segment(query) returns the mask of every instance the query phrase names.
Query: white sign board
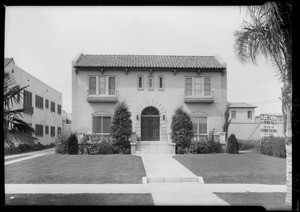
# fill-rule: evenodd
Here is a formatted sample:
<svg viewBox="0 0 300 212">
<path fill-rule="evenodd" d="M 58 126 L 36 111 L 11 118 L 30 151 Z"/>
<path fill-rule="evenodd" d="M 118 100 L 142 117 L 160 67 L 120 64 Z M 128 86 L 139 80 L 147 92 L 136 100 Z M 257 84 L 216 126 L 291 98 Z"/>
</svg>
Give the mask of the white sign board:
<svg viewBox="0 0 300 212">
<path fill-rule="evenodd" d="M 268 136 L 272 136 L 276 137 L 277 135 L 277 120 L 276 116 L 272 115 L 265 114 L 261 114 L 260 116 L 261 122 L 260 126 L 261 138 L 264 137 Z"/>
</svg>

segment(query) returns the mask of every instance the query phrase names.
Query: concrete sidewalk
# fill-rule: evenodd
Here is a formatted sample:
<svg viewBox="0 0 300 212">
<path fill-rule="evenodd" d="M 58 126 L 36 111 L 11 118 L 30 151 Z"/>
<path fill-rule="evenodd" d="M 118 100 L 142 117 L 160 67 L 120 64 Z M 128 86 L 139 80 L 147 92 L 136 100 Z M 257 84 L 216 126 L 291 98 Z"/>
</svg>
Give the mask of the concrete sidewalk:
<svg viewBox="0 0 300 212">
<path fill-rule="evenodd" d="M 58 194 L 83 193 L 128 193 L 136 194 L 141 193 L 151 193 L 155 205 L 227 205 L 229 204 L 216 196 L 213 192 L 228 192 L 232 193 L 237 192 L 279 192 L 286 192 L 286 186 L 284 185 L 247 184 L 202 184 L 194 182 L 188 183 L 159 183 L 137 184 L 5 184 L 5 194 L 12 194 L 17 193 L 30 194 L 45 193 Z"/>
<path fill-rule="evenodd" d="M 172 155 L 166 154 L 141 154 L 137 156 L 141 156 L 146 173 L 146 178 L 147 178 L 145 183 L 154 182 L 198 182 L 203 183 L 203 181 L 202 177 L 197 176 L 173 158 Z"/>
<path fill-rule="evenodd" d="M 44 149 L 44 150 L 28 152 L 20 154 L 5 156 L 5 159 L 17 158 L 14 160 L 13 159 L 6 162 L 5 161 L 5 165 L 7 165 L 15 163 L 26 160 L 38 157 L 49 154 L 54 154 L 55 152 L 55 148 L 50 148 L 48 149 Z M 16 159 L 21 156 L 29 156 L 27 157 L 23 157 L 18 159 Z"/>
</svg>

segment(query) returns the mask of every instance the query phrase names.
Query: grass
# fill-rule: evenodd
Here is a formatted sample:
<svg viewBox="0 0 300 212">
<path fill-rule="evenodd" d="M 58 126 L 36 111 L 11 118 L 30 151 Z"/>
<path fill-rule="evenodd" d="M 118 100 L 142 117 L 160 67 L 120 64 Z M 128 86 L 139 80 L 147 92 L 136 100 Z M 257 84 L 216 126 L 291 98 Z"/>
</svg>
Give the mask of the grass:
<svg viewBox="0 0 300 212">
<path fill-rule="evenodd" d="M 151 194 L 6 194 L 5 199 L 6 201 L 6 205 L 68 205 L 72 206 L 79 205 L 110 205 L 114 206 L 119 205 L 154 205 L 153 200 Z"/>
<path fill-rule="evenodd" d="M 282 184 L 282 185 L 286 183 L 286 177 L 285 170 L 286 160 L 281 158 L 277 158 L 269 156 L 258 154 L 254 152 L 247 152 L 249 153 L 231 154 L 209 154 L 187 155 L 177 155 L 173 156 L 175 159 L 195 174 L 195 175 L 203 177 L 205 183 L 249 183 L 272 184 Z"/>
<path fill-rule="evenodd" d="M 228 203 L 233 206 L 261 206 L 265 208 L 267 210 L 291 210 L 290 208 L 285 205 L 285 193 L 213 193 Z"/>
<path fill-rule="evenodd" d="M 128 183 L 142 183 L 142 177 L 146 176 L 145 170 L 141 158 L 133 155 L 67 155 L 51 154 L 23 161 L 5 166 L 5 183 L 9 184 L 13 183 L 20 184 L 41 183 L 46 184 L 58 183 L 71 184 L 100 184 L 115 183 L 119 184 Z"/>
</svg>

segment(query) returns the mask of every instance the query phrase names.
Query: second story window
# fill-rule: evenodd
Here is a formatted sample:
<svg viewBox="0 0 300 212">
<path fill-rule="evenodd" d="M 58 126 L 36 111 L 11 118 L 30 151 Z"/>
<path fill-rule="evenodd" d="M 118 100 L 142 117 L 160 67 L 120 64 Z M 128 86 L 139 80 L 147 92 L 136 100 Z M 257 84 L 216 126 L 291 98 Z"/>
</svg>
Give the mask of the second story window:
<svg viewBox="0 0 300 212">
<path fill-rule="evenodd" d="M 236 111 L 231 111 L 231 118 L 234 119 L 236 118 Z"/>
<path fill-rule="evenodd" d="M 45 108 L 49 109 L 49 100 L 47 99 L 45 99 Z"/>
<path fill-rule="evenodd" d="M 185 80 L 185 95 L 187 96 L 204 97 L 211 96 L 211 78 L 209 77 L 186 77 Z"/>
<path fill-rule="evenodd" d="M 24 105 L 27 106 L 32 106 L 32 93 L 28 91 L 24 90 Z"/>
<path fill-rule="evenodd" d="M 35 106 L 38 108 L 43 109 L 43 97 L 41 97 L 37 95 L 35 97 Z"/>
<path fill-rule="evenodd" d="M 143 76 L 138 76 L 137 80 L 137 84 L 138 90 L 143 90 L 144 88 L 144 80 Z"/>
<path fill-rule="evenodd" d="M 153 76 L 149 76 L 148 81 L 148 90 L 154 90 L 154 80 Z"/>
<path fill-rule="evenodd" d="M 164 90 L 164 86 L 165 88 L 164 83 L 164 77 L 163 76 L 159 76 L 159 89 L 157 90 Z"/>
<path fill-rule="evenodd" d="M 89 94 L 91 95 L 95 95 L 96 93 L 96 77 L 90 77 L 89 80 Z"/>
<path fill-rule="evenodd" d="M 115 77 L 111 77 L 107 78 L 109 79 L 109 88 L 108 86 L 109 90 L 109 95 L 115 95 Z"/>
<path fill-rule="evenodd" d="M 61 105 L 58 104 L 57 107 L 57 113 L 60 114 L 61 114 Z"/>
<path fill-rule="evenodd" d="M 248 114 L 247 115 L 248 118 L 252 118 L 252 111 L 247 111 Z"/>
<path fill-rule="evenodd" d="M 115 77 L 113 76 L 90 76 L 89 79 L 89 87 L 88 94 L 91 95 L 114 95 L 116 94 L 115 83 Z"/>
<path fill-rule="evenodd" d="M 55 103 L 51 101 L 51 112 L 54 112 L 55 114 Z"/>
</svg>

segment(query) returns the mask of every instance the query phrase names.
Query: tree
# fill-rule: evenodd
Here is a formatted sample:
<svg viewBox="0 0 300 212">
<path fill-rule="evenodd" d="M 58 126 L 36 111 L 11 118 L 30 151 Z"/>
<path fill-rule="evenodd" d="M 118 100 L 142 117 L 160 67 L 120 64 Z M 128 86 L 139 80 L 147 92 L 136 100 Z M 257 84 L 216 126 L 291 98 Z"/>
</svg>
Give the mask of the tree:
<svg viewBox="0 0 300 212">
<path fill-rule="evenodd" d="M 182 107 L 180 107 L 175 110 L 173 117 L 172 115 L 171 129 L 172 131 L 171 137 L 173 142 L 177 144 L 178 147 L 183 148 L 189 147 L 192 139 L 193 137 L 193 124 L 189 115 L 184 111 Z"/>
<path fill-rule="evenodd" d="M 131 114 L 126 103 L 123 101 L 116 106 L 112 122 L 111 133 L 112 137 L 115 139 L 114 143 L 121 151 L 125 152 L 125 150 L 130 148 L 130 140 L 129 140 L 132 133 L 132 125 Z"/>
<path fill-rule="evenodd" d="M 227 103 L 226 108 L 224 114 L 225 121 L 222 128 L 225 133 L 225 140 L 227 140 L 228 134 L 229 124 L 230 126 L 231 120 L 229 118 L 230 114 L 229 113 L 229 103 Z"/>
<path fill-rule="evenodd" d="M 22 87 L 18 86 L 20 85 L 15 85 L 15 79 L 11 73 L 4 71 L 4 86 L 3 90 L 4 92 L 3 99 L 4 103 L 3 112 L 3 119 L 4 139 L 4 143 L 10 146 L 14 145 L 14 142 L 18 142 L 22 144 L 33 144 L 36 139 L 33 135 L 35 131 L 32 127 L 21 119 L 22 115 L 23 109 L 17 109 L 13 110 L 12 108 L 14 103 L 19 105 L 20 101 L 20 97 L 23 90 L 28 86 Z"/>
<path fill-rule="evenodd" d="M 275 2 L 267 2 L 262 5 L 256 6 L 250 6 L 246 7 L 250 17 L 250 21 L 244 21 L 240 30 L 235 31 L 235 50 L 238 57 L 242 62 L 250 61 L 254 64 L 256 64 L 258 57 L 262 56 L 274 65 L 277 76 L 283 83 L 282 92 L 282 110 L 284 119 L 283 124 L 287 156 L 286 161 L 286 181 L 287 185 L 286 202 L 287 205 L 291 206 L 292 198 L 292 131 L 291 122 L 292 118 L 291 114 L 292 110 L 292 6 L 291 2 L 277 1 Z"/>
</svg>

